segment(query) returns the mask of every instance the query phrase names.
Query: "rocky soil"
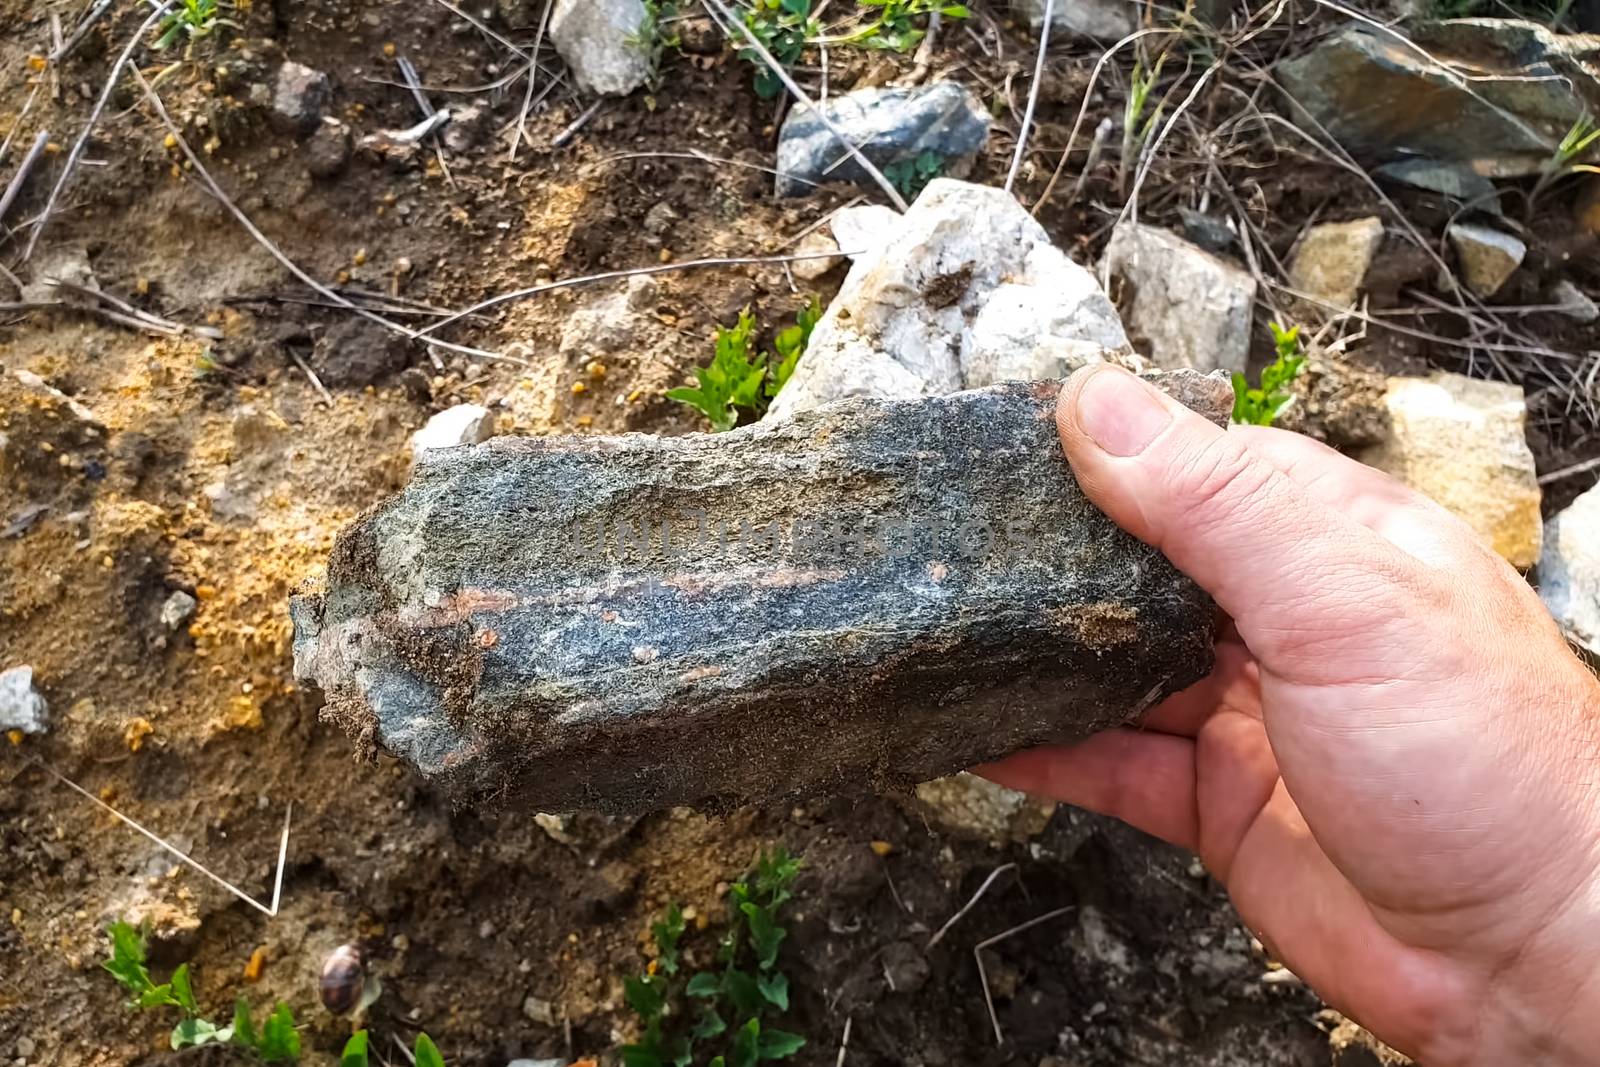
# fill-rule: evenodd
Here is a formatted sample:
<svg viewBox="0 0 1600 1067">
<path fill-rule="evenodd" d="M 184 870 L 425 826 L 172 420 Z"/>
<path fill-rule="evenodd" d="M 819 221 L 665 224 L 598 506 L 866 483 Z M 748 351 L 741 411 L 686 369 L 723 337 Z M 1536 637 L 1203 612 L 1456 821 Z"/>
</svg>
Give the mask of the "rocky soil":
<svg viewBox="0 0 1600 1067">
<path fill-rule="evenodd" d="M 1537 584 L 1576 644 L 1600 654 L 1600 267 L 1600 186 L 1561 145 L 1600 100 L 1585 4 L 1559 25 L 1369 9 L 1391 34 L 1318 5 L 1193 4 L 1183 14 L 1110 0 L 1062 5 L 1036 82 L 1041 2 L 983 2 L 905 49 L 809 45 L 792 72 L 829 122 L 768 87 L 713 20 L 719 5 L 507 0 L 456 9 L 437 0 L 244 1 L 161 49 L 153 14 L 134 5 L 0 0 L 0 725 L 0 1063 L 56 1065 L 250 1061 L 246 1053 L 170 1051 L 171 1018 L 133 1011 L 100 965 L 110 920 L 147 921 L 156 973 L 191 962 L 201 1009 L 225 1017 L 236 997 L 293 1008 L 307 1064 L 333 1063 L 356 1022 L 321 1007 L 317 975 L 335 946 L 358 944 L 384 991 L 360 1020 L 390 1063 L 425 1030 L 453 1064 L 614 1062 L 639 1030 L 622 985 L 660 951 L 648 929 L 672 902 L 693 910 L 685 945 L 704 957 L 758 848 L 780 842 L 804 859 L 783 949 L 802 1064 L 1362 1064 L 1394 1060 L 1269 958 L 1193 860 L 1112 822 L 953 779 L 917 787 L 623 817 L 456 810 L 414 770 L 321 718 L 323 694 L 294 680 L 289 595 L 322 572 L 338 533 L 405 484 L 416 455 L 500 436 L 705 431 L 700 414 L 670 398 L 748 307 L 762 348 L 815 296 L 826 311 L 770 419 L 847 395 L 921 397 L 1011 378 L 1054 378 L 1090 359 L 1255 374 L 1274 357 L 1269 323 L 1301 326 L 1307 360 L 1280 421 L 1392 471 L 1453 507 Z M 269 918 L 116 819 L 113 807 L 258 900 L 270 899 L 285 813 L 291 813 L 281 910 Z M 895 214 L 932 179 L 949 212 L 923 230 Z M 822 36 L 848 36 L 871 19 L 836 1 Z M 1150 78 L 1149 108 L 1125 124 L 1135 84 Z M 1537 75 L 1470 83 L 1461 71 Z"/>
</svg>

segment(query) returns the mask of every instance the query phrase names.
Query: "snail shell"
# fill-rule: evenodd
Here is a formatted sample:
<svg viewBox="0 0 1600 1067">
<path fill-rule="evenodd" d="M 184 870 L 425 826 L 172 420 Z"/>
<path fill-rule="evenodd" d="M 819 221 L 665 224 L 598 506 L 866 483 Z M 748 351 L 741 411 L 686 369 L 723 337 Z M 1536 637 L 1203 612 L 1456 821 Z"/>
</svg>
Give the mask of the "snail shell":
<svg viewBox="0 0 1600 1067">
<path fill-rule="evenodd" d="M 352 944 L 344 944 L 335 949 L 324 962 L 319 981 L 319 992 L 322 1003 L 330 1012 L 340 1015 L 345 1014 L 355 1008 L 361 999 L 365 983 L 364 957 L 360 948 Z"/>
</svg>

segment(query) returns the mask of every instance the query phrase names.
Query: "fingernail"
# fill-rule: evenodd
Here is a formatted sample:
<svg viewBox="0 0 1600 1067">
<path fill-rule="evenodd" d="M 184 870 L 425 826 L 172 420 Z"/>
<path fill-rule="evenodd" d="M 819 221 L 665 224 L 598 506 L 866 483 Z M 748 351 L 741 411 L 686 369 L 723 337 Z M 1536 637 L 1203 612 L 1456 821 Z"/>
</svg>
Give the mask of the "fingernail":
<svg viewBox="0 0 1600 1067">
<path fill-rule="evenodd" d="M 1078 392 L 1075 401 L 1075 422 L 1103 451 L 1117 457 L 1132 457 L 1142 453 L 1172 420 L 1172 414 L 1153 388 L 1126 371 L 1115 367 L 1106 367 L 1094 370 Z"/>
</svg>

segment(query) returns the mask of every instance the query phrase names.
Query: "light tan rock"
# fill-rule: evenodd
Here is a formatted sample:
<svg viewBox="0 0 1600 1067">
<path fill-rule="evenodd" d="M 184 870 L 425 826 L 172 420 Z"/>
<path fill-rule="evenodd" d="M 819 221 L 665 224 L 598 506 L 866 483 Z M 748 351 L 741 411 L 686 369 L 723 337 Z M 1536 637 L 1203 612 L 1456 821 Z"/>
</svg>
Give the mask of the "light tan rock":
<svg viewBox="0 0 1600 1067">
<path fill-rule="evenodd" d="M 1360 459 L 1399 478 L 1459 516 L 1512 565 L 1525 570 L 1539 561 L 1543 531 L 1535 464 L 1524 433 L 1526 409 L 1522 387 L 1441 372 L 1426 378 L 1390 377 L 1384 398 L 1391 424 L 1388 439 L 1362 453 Z"/>
<path fill-rule="evenodd" d="M 1382 241 L 1384 228 L 1379 217 L 1368 217 L 1347 222 L 1322 224 L 1311 227 L 1302 238 L 1293 258 L 1289 272 L 1292 287 L 1321 301 L 1343 308 L 1355 305 L 1365 275 Z"/>
<path fill-rule="evenodd" d="M 916 795 L 922 809 L 932 821 L 948 831 L 984 839 L 996 845 L 1025 841 L 1043 831 L 1057 805 L 1052 801 L 1027 795 L 966 772 L 922 783 L 916 787 Z"/>
<path fill-rule="evenodd" d="M 1489 297 L 1498 292 L 1521 264 L 1527 252 L 1526 244 L 1516 237 L 1487 226 L 1467 223 L 1457 223 L 1448 227 L 1447 235 L 1456 253 L 1465 284 L 1481 297 Z"/>
</svg>

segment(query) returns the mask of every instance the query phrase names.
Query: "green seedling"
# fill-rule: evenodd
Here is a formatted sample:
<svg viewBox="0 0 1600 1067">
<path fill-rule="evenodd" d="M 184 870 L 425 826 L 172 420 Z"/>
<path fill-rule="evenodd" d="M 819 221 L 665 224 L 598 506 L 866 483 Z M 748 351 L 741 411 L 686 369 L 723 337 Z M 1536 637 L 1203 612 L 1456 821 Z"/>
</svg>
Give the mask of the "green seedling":
<svg viewBox="0 0 1600 1067">
<path fill-rule="evenodd" d="M 1129 92 L 1124 111 L 1122 141 L 1118 167 L 1118 186 L 1121 193 L 1126 195 L 1128 171 L 1139 157 L 1152 131 L 1161 118 L 1165 102 L 1158 103 L 1150 114 L 1146 115 L 1150 96 L 1158 82 L 1165 59 L 1165 53 L 1157 59 L 1154 66 L 1146 70 L 1141 59 L 1137 59 L 1131 76 Z"/>
<path fill-rule="evenodd" d="M 130 1007 L 140 1010 L 176 1008 L 182 1016 L 171 1032 L 170 1045 L 175 1050 L 212 1044 L 230 1045 L 251 1050 L 265 1063 L 295 1061 L 300 1055 L 300 1040 L 289 1006 L 279 1003 L 257 1031 L 248 1004 L 242 997 L 236 1000 L 232 1024 L 220 1027 L 200 1015 L 186 963 L 178 967 L 167 982 L 156 984 L 149 972 L 147 962 L 147 939 L 143 930 L 121 920 L 110 925 L 111 955 L 102 965 L 131 996 Z"/>
<path fill-rule="evenodd" d="M 884 175 L 908 201 L 914 200 L 931 180 L 943 173 L 944 159 L 931 151 L 926 150 L 916 156 L 898 160 L 882 167 Z"/>
<path fill-rule="evenodd" d="M 213 33 L 220 26 L 233 26 L 232 22 L 218 16 L 218 0 L 182 0 L 181 4 L 162 19 L 158 25 L 159 35 L 155 44 L 156 49 L 164 50 L 184 39 L 192 43 Z"/>
<path fill-rule="evenodd" d="M 1581 161 L 1593 153 L 1600 141 L 1600 128 L 1589 114 L 1585 114 L 1579 118 L 1564 136 L 1550 157 L 1541 166 L 1539 176 L 1529 196 L 1530 209 L 1551 184 L 1574 173 L 1600 173 L 1600 167 Z"/>
<path fill-rule="evenodd" d="M 938 0 L 860 0 L 861 5 L 879 10 L 877 18 L 849 33 L 833 37 L 820 38 L 817 42 L 832 45 L 851 45 L 904 52 L 913 49 L 925 37 L 926 29 L 915 24 L 914 20 L 938 13 L 950 18 L 963 19 L 970 15 L 966 5 Z"/>
<path fill-rule="evenodd" d="M 1305 361 L 1298 325 L 1285 330 L 1276 323 L 1270 323 L 1276 351 L 1276 360 L 1262 371 L 1259 388 L 1251 388 L 1244 374 L 1235 372 L 1232 377 L 1235 399 L 1232 415 L 1233 423 L 1270 426 L 1293 399 L 1287 387 L 1299 373 Z"/>
<path fill-rule="evenodd" d="M 649 73 L 646 83 L 653 89 L 659 85 L 661 64 L 665 51 L 670 48 L 678 48 L 681 43 L 679 36 L 670 26 L 679 13 L 676 0 L 643 0 L 645 17 L 638 30 L 629 40 L 630 45 L 646 53 L 649 60 Z"/>
<path fill-rule="evenodd" d="M 808 40 L 818 34 L 819 26 L 811 17 L 812 0 L 752 0 L 743 17 L 745 26 L 779 64 L 786 69 L 792 67 L 799 61 Z M 740 47 L 737 55 L 757 67 L 754 84 L 757 95 L 764 99 L 771 99 L 782 93 L 783 85 L 777 74 L 768 67 L 753 47 Z M 743 42 L 743 35 L 737 35 L 737 41 Z"/>
<path fill-rule="evenodd" d="M 789 981 L 778 965 L 786 930 L 778 923 L 781 909 L 788 900 L 802 862 L 780 846 L 759 854 L 751 874 L 729 888 L 730 927 L 717 939 L 716 968 L 702 970 L 680 983 L 680 940 L 685 930 L 681 911 L 675 904 L 652 929 L 659 954 L 648 974 L 625 981 L 626 999 L 645 1027 L 638 1042 L 621 1048 L 623 1067 L 687 1067 L 701 1061 L 712 1067 L 756 1067 L 760 1063 L 788 1058 L 805 1046 L 805 1038 L 770 1024 L 789 1009 Z M 691 1000 L 697 1005 L 691 1014 L 686 1008 Z"/>
<path fill-rule="evenodd" d="M 775 354 L 754 352 L 755 317 L 747 310 L 741 313 L 736 326 L 718 328 L 713 359 L 709 365 L 693 369 L 698 385 L 675 388 L 666 392 L 667 398 L 689 405 L 705 415 L 715 432 L 730 430 L 737 424 L 741 411 L 759 415 L 789 379 L 823 311 L 816 297 L 797 314 L 796 325 L 781 331 L 774 340 Z"/>
<path fill-rule="evenodd" d="M 370 1067 L 369 1054 L 369 1038 L 367 1030 L 359 1030 L 348 1039 L 341 1053 L 338 1067 Z M 415 1067 L 445 1067 L 445 1061 L 434 1043 L 426 1033 L 418 1033 L 412 1055 Z"/>
</svg>

